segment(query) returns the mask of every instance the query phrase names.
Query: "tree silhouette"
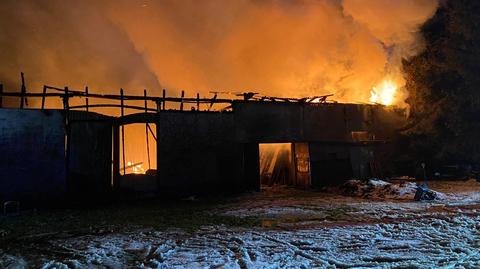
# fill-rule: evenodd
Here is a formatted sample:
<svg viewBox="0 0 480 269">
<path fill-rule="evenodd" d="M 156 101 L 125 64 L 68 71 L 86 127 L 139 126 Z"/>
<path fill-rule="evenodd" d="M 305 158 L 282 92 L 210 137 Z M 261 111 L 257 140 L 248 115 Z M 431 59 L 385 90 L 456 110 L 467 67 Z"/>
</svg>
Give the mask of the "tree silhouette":
<svg viewBox="0 0 480 269">
<path fill-rule="evenodd" d="M 470 0 L 450 0 L 443 3 L 436 13 L 422 28 L 426 46 L 422 53 L 404 62 L 404 70 L 410 95 L 406 102 L 410 105 L 409 124 L 404 133 L 410 141 L 410 150 L 423 158 L 435 162 L 480 162 L 480 156 L 480 1 Z"/>
</svg>

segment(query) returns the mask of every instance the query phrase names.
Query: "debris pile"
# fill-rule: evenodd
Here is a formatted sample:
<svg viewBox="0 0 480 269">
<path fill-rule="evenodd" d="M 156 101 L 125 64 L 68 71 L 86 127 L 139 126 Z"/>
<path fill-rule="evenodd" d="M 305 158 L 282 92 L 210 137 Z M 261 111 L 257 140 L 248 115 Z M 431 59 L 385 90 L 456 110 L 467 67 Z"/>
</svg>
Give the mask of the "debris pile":
<svg viewBox="0 0 480 269">
<path fill-rule="evenodd" d="M 437 193 L 434 191 L 430 190 L 426 184 L 421 184 L 417 186 L 417 190 L 415 194 L 414 198 L 416 201 L 429 200 L 435 200 L 437 197 Z"/>
<path fill-rule="evenodd" d="M 376 179 L 370 179 L 366 181 L 358 180 L 350 180 L 341 186 L 342 193 L 351 196 L 355 196 L 364 198 L 375 199 L 389 199 L 412 200 L 414 199 L 418 189 L 419 188 L 416 183 L 410 182 L 390 183 L 382 180 Z M 439 193 L 431 190 L 428 190 L 424 193 L 428 192 L 428 197 L 440 197 Z"/>
</svg>

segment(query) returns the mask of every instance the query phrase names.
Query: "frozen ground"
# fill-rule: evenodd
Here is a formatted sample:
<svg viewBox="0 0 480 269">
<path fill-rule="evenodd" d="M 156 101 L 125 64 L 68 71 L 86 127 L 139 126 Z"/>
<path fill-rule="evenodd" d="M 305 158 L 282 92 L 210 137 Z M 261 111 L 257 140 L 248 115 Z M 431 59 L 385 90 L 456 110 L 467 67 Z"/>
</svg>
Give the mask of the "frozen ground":
<svg viewBox="0 0 480 269">
<path fill-rule="evenodd" d="M 372 182 L 367 192 L 363 190 L 346 196 L 338 194 L 339 190 L 326 192 L 299 191 L 286 188 L 271 188 L 265 192 L 243 195 L 231 201 L 208 208 L 209 214 L 247 218 L 256 217 L 258 224 L 247 227 L 218 224 L 206 225 L 191 231 L 170 227 L 159 229 L 145 227 L 132 227 L 120 232 L 106 230 L 89 234 L 74 235 L 61 233 L 41 240 L 29 240 L 16 247 L 0 246 L 0 268 L 28 268 L 32 267 L 49 268 L 480 268 L 480 183 L 472 180 L 467 182 L 432 182 L 430 187 L 440 193 L 442 200 L 427 202 L 414 202 L 410 200 L 410 184 L 398 184 L 387 187 L 383 182 Z M 387 188 L 389 195 L 384 195 Z"/>
</svg>

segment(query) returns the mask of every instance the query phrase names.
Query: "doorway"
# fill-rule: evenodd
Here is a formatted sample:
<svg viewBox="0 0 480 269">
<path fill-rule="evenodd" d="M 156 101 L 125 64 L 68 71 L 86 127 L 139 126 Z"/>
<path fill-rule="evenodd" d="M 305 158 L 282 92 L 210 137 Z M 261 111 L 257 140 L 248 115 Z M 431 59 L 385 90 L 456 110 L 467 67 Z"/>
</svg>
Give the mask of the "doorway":
<svg viewBox="0 0 480 269">
<path fill-rule="evenodd" d="M 292 152 L 292 143 L 268 143 L 266 144 L 259 144 L 260 179 L 261 185 L 265 186 L 282 185 L 294 185 L 295 181 L 295 169 Z"/>
<path fill-rule="evenodd" d="M 133 123 L 119 126 L 119 136 L 118 173 L 117 189 L 127 192 L 141 193 L 151 195 L 158 191 L 157 172 L 157 156 L 156 125 L 153 123 Z"/>
<path fill-rule="evenodd" d="M 123 131 L 123 142 L 120 143 L 120 175 L 135 174 L 149 174 L 153 175 L 156 174 L 157 163 L 156 144 L 156 129 L 155 124 L 136 123 L 132 124 L 121 125 L 120 135 L 121 137 Z"/>
</svg>

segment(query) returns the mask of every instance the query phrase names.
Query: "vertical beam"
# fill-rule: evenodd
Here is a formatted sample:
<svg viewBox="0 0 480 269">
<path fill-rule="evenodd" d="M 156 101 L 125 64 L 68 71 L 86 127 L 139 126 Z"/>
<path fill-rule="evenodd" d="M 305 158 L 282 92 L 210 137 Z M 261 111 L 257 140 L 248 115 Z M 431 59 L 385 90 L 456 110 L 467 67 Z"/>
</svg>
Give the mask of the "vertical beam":
<svg viewBox="0 0 480 269">
<path fill-rule="evenodd" d="M 148 111 L 147 108 L 148 108 L 147 103 L 147 91 L 148 90 L 144 89 L 144 101 L 145 113 L 149 112 Z"/>
<path fill-rule="evenodd" d="M 43 87 L 42 96 L 41 109 L 43 110 L 45 107 L 45 101 L 47 89 L 47 87 L 45 84 Z"/>
<path fill-rule="evenodd" d="M 297 150 L 296 143 L 291 143 L 291 157 L 293 161 L 293 169 L 294 177 L 293 175 L 294 184 L 292 185 L 297 186 L 298 186 L 299 181 L 298 176 L 298 162 L 296 152 Z"/>
<path fill-rule="evenodd" d="M 85 101 L 86 109 L 87 113 L 89 110 L 88 105 L 89 107 L 89 103 L 88 94 L 89 96 L 88 86 L 86 86 L 85 89 Z"/>
<path fill-rule="evenodd" d="M 3 84 L 0 84 L 0 108 L 2 108 L 3 102 Z"/>
<path fill-rule="evenodd" d="M 184 107 L 183 103 L 183 99 L 185 94 L 184 90 L 182 90 L 181 95 L 181 97 L 180 110 L 183 111 L 183 105 Z"/>
<path fill-rule="evenodd" d="M 158 137 L 156 140 L 157 142 L 155 143 L 156 159 L 156 165 L 155 163 L 156 169 L 156 177 L 157 189 L 157 193 L 161 192 L 160 191 L 160 187 L 162 182 L 160 171 L 158 168 L 160 167 L 159 164 L 159 160 L 160 162 L 162 157 L 160 156 L 161 152 L 159 150 L 160 145 L 161 145 L 158 141 Z M 159 136 L 161 130 L 159 130 L 160 115 L 160 111 L 158 110 L 157 116 L 156 123 L 155 125 L 157 137 Z"/>
<path fill-rule="evenodd" d="M 163 102 L 162 106 L 163 104 L 162 110 L 165 110 L 165 106 L 166 100 L 165 101 L 166 95 L 166 91 L 164 88 L 162 94 L 163 98 Z"/>
<path fill-rule="evenodd" d="M 71 126 L 69 120 L 69 88 L 65 86 L 64 90 L 64 94 L 63 101 L 65 116 L 65 122 L 66 134 L 65 138 L 66 142 L 65 157 L 66 161 L 65 162 L 66 174 L 67 184 L 67 188 L 71 191 L 73 191 L 70 179 L 69 171 L 70 163 L 71 138 Z"/>
<path fill-rule="evenodd" d="M 217 93 L 216 92 L 211 100 L 211 102 L 209 106 L 208 111 L 210 111 L 214 104 L 217 97 Z"/>
<path fill-rule="evenodd" d="M 69 89 L 70 88 L 66 87 L 64 89 L 64 96 L 63 101 L 64 109 L 67 113 L 69 109 Z"/>
<path fill-rule="evenodd" d="M 147 152 L 148 168 L 151 169 L 150 155 L 149 144 L 149 124 L 147 121 L 145 126 L 146 136 L 146 142 Z M 147 92 L 145 88 L 144 91 L 144 97 L 145 113 L 148 113 L 147 94 Z"/>
<path fill-rule="evenodd" d="M 24 104 L 26 103 L 25 101 L 26 87 L 25 83 L 24 74 L 25 73 L 21 72 L 21 93 L 20 108 L 22 109 L 24 108 Z"/>
<path fill-rule="evenodd" d="M 159 191 L 161 183 L 160 178 L 160 174 L 158 168 L 159 167 L 158 163 L 160 159 L 159 158 L 160 151 L 158 150 L 160 143 L 158 143 L 158 139 L 156 139 L 155 147 L 156 157 L 156 163 L 155 165 L 157 169 L 156 170 L 156 176 L 157 190 L 157 194 Z M 156 104 L 157 106 L 156 120 L 155 125 L 156 131 L 157 137 L 159 133 L 160 110 L 161 110 L 160 103 L 160 101 L 158 100 Z M 163 91 L 163 98 L 165 98 L 165 88 Z M 165 104 L 165 101 L 162 103 Z M 162 108 L 165 109 L 165 107 Z"/>
<path fill-rule="evenodd" d="M 118 181 L 120 174 L 120 149 L 119 151 L 120 143 L 120 133 L 119 128 L 118 121 L 114 120 L 113 128 L 112 133 L 113 131 L 113 144 L 112 155 L 113 153 L 112 159 L 113 163 L 112 167 L 113 171 L 112 170 L 113 176 L 113 180 L 112 184 L 114 189 L 118 189 Z"/>
<path fill-rule="evenodd" d="M 125 138 L 124 129 L 124 124 L 122 124 L 121 127 L 121 137 L 122 151 L 123 169 L 123 173 L 125 176 L 126 172 L 126 168 L 125 153 L 125 149 L 124 136 Z M 124 93 L 122 87 L 120 90 L 121 112 L 121 116 L 123 119 L 124 113 Z"/>
<path fill-rule="evenodd" d="M 197 98 L 196 102 L 197 106 L 197 111 L 200 111 L 200 99 L 199 101 L 200 97 L 198 92 L 197 94 Z"/>
</svg>

